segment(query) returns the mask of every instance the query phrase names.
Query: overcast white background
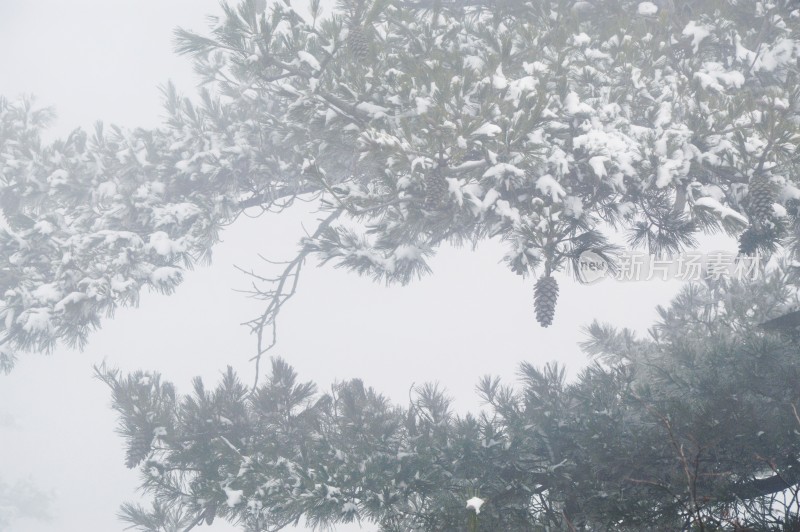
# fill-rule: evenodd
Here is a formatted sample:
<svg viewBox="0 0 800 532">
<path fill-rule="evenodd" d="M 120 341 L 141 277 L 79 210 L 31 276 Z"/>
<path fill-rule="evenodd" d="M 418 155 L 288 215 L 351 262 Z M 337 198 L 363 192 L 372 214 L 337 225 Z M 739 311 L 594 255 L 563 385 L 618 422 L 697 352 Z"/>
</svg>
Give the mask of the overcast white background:
<svg viewBox="0 0 800 532">
<path fill-rule="evenodd" d="M 10 376 L 0 376 L 0 483 L 11 484 L 25 479 L 52 495 L 50 520 L 23 519 L 11 524 L 13 532 L 111 532 L 124 529 L 115 516 L 122 501 L 137 499 L 137 473 L 125 469 L 122 441 L 114 432 L 116 421 L 106 387 L 92 377 L 92 365 L 102 362 L 127 370 L 156 369 L 185 392 L 192 377 L 200 375 L 212 385 L 226 365 L 232 365 L 250 382 L 254 370 L 248 361 L 254 350 L 253 339 L 240 324 L 260 310 L 257 303 L 232 290 L 247 286 L 247 280 L 232 267 L 263 268 L 257 253 L 278 260 L 293 257 L 304 221 L 309 228 L 314 216 L 302 207 L 284 214 L 240 219 L 224 233 L 212 266 L 190 271 L 174 296 L 145 294 L 138 308 L 121 310 L 96 333 L 83 353 L 60 348 L 50 356 L 24 355 Z M 301 280 L 299 292 L 280 315 L 279 344 L 274 352 L 294 365 L 303 380 L 315 380 L 323 390 L 336 380 L 358 377 L 398 402 L 406 403 L 411 384 L 437 380 L 455 397 L 457 411 L 480 408 L 473 388 L 481 375 L 491 373 L 513 381 L 519 362 L 562 361 L 573 375 L 587 360 L 577 347 L 583 327 L 595 318 L 642 331 L 655 320 L 655 304 L 666 304 L 679 285 L 675 282 L 620 283 L 610 280 L 584 287 L 564 276 L 557 276 L 562 289 L 554 325 L 544 330 L 535 323 L 532 302 L 532 280 L 519 279 L 502 264 L 503 246 L 491 241 L 476 249 L 443 249 L 432 263 L 434 274 L 407 287 L 386 287 L 333 268 L 309 264 Z M 59 117 L 49 136 L 63 136 L 76 127 L 91 128 L 96 119 L 129 127 L 156 127 L 162 114 L 158 86 L 171 78 L 184 93 L 196 92 L 189 60 L 173 54 L 172 33 L 175 26 L 204 30 L 206 15 L 220 13 L 216 0 L 0 0 L 0 94 L 14 98 L 25 92 L 36 94 L 41 105 L 54 105 Z M 234 530 L 222 522 L 205 530 Z"/>
</svg>

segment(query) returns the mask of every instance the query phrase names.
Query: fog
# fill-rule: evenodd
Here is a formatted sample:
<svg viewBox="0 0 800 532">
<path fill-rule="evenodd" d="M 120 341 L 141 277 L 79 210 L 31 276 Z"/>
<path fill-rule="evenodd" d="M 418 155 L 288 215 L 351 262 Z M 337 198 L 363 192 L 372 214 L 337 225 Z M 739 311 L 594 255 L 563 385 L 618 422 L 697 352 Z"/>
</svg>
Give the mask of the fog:
<svg viewBox="0 0 800 532">
<path fill-rule="evenodd" d="M 255 349 L 254 339 L 241 324 L 261 311 L 258 303 L 233 290 L 247 287 L 248 281 L 233 265 L 264 272 L 271 268 L 258 255 L 277 260 L 291 258 L 307 224 L 315 219 L 312 205 L 302 205 L 282 214 L 240 219 L 223 233 L 223 241 L 214 251 L 213 265 L 192 270 L 174 295 L 144 294 L 138 308 L 124 309 L 103 324 L 82 353 L 61 347 L 48 356 L 37 354 L 21 357 L 14 371 L 0 379 L 0 506 L 14 507 L 19 516 L 6 529 L 18 532 L 74 532 L 123 530 L 116 516 L 120 503 L 137 499 L 137 471 L 125 469 L 123 441 L 114 431 L 117 420 L 110 408 L 110 391 L 93 377 L 93 365 L 104 362 L 113 368 L 155 370 L 186 392 L 192 377 L 199 375 L 212 385 L 228 364 L 250 381 L 254 367 L 249 360 Z M 308 264 L 296 296 L 280 315 L 278 347 L 272 352 L 292 363 L 302 379 L 315 381 L 323 391 L 338 380 L 358 377 L 403 405 L 413 384 L 436 380 L 449 390 L 460 413 L 481 408 L 473 387 L 481 375 L 494 374 L 513 382 L 521 360 L 539 364 L 558 359 L 573 373 L 588 361 L 578 347 L 582 328 L 595 318 L 643 331 L 655 320 L 655 305 L 665 303 L 678 287 L 678 282 L 617 283 L 610 280 L 585 287 L 560 274 L 561 293 L 554 326 L 540 329 L 533 319 L 531 279 L 523 280 L 498 264 L 503 256 L 502 244 L 492 241 L 473 249 L 443 249 L 432 262 L 433 274 L 406 287 L 379 285 L 340 270 Z M 196 92 L 190 61 L 173 53 L 172 30 L 177 26 L 202 30 L 206 15 L 220 11 L 215 0 L 69 0 L 5 0 L 0 3 L 0 94 L 13 98 L 24 93 L 36 94 L 39 105 L 55 107 L 59 117 L 48 135 L 61 138 L 75 127 L 90 128 L 97 119 L 131 128 L 158 126 L 161 115 L 160 85 L 171 79 L 184 94 Z M 236 530 L 218 520 L 209 530 Z"/>
</svg>

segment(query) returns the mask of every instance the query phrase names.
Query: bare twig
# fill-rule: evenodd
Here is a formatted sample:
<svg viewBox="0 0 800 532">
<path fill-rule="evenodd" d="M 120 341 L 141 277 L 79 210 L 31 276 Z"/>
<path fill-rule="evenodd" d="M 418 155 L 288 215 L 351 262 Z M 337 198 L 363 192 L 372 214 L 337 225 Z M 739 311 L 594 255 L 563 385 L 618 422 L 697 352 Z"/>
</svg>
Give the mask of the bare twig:
<svg viewBox="0 0 800 532">
<path fill-rule="evenodd" d="M 251 293 L 252 297 L 268 301 L 267 306 L 260 316 L 243 324 L 248 326 L 257 336 L 257 353 L 250 359 L 256 363 L 256 374 L 254 379 L 253 390 L 257 388 L 260 371 L 260 363 L 262 356 L 277 344 L 277 335 L 276 318 L 283 305 L 296 293 L 299 277 L 303 265 L 312 248 L 304 244 L 297 256 L 292 260 L 285 263 L 285 267 L 281 274 L 274 278 L 269 278 L 258 275 L 251 271 L 239 270 L 260 282 L 272 285 L 268 290 L 261 289 L 254 283 Z M 316 230 L 309 238 L 313 240 L 319 237 L 330 225 L 337 218 L 344 212 L 343 207 L 335 210 L 319 224 Z M 265 340 L 265 330 L 271 326 L 271 337 L 267 344 Z"/>
</svg>

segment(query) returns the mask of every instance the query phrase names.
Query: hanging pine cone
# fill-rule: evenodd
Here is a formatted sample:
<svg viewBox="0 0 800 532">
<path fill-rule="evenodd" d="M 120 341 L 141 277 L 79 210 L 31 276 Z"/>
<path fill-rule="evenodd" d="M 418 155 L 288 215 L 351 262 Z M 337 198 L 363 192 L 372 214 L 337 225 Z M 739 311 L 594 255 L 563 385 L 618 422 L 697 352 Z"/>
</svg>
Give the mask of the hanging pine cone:
<svg viewBox="0 0 800 532">
<path fill-rule="evenodd" d="M 449 190 L 448 184 L 446 180 L 437 169 L 426 174 L 424 179 L 425 195 L 424 208 L 427 210 L 433 210 L 441 206 L 447 197 Z"/>
<path fill-rule="evenodd" d="M 763 177 L 759 177 L 753 179 L 750 183 L 747 198 L 747 212 L 750 217 L 752 224 L 761 225 L 770 220 L 773 215 L 773 204 L 776 200 L 776 192 L 774 186 L 768 178 Z"/>
<path fill-rule="evenodd" d="M 369 40 L 364 29 L 360 26 L 355 24 L 350 26 L 346 43 L 348 51 L 353 59 L 356 61 L 363 61 L 369 56 Z"/>
<path fill-rule="evenodd" d="M 761 237 L 752 227 L 748 227 L 739 237 L 739 254 L 743 256 L 753 256 L 757 251 L 760 243 Z"/>
<path fill-rule="evenodd" d="M 541 326 L 546 327 L 552 324 L 559 291 L 557 281 L 552 277 L 548 275 L 540 278 L 537 282 L 534 288 L 534 305 L 537 321 Z"/>
<path fill-rule="evenodd" d="M 131 468 L 135 467 L 148 456 L 151 450 L 152 436 L 149 431 L 144 430 L 142 431 L 138 431 L 132 438 L 126 454 L 126 467 Z"/>
<path fill-rule="evenodd" d="M 769 256 L 773 254 L 778 250 L 781 239 L 785 233 L 786 229 L 786 225 L 779 218 L 766 224 L 752 224 L 739 236 L 739 253 L 743 256 L 750 256 L 759 253 L 763 256 Z"/>
</svg>

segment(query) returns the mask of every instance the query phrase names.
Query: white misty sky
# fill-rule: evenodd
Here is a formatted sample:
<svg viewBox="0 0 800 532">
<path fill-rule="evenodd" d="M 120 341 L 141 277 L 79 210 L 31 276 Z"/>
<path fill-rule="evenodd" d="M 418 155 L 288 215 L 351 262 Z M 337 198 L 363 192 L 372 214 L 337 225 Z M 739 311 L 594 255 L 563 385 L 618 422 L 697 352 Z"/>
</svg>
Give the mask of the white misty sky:
<svg viewBox="0 0 800 532">
<path fill-rule="evenodd" d="M 138 309 L 124 309 L 106 321 L 83 353 L 60 348 L 50 356 L 25 355 L 10 376 L 0 376 L 0 483 L 29 480 L 53 496 L 51 521 L 19 520 L 12 526 L 15 532 L 75 532 L 123 530 L 115 516 L 121 502 L 136 499 L 137 473 L 124 468 L 122 441 L 114 432 L 116 421 L 107 389 L 92 377 L 92 365 L 103 361 L 126 370 L 155 369 L 185 392 L 191 378 L 199 374 L 212 386 L 226 365 L 234 366 L 249 383 L 255 370 L 248 361 L 254 350 L 254 340 L 240 324 L 257 313 L 260 305 L 231 289 L 247 287 L 248 281 L 232 265 L 269 272 L 256 254 L 279 260 L 293 257 L 304 225 L 311 229 L 315 216 L 302 206 L 290 212 L 253 219 L 243 217 L 224 232 L 212 266 L 192 270 L 174 295 L 145 294 Z M 588 361 L 577 348 L 582 328 L 594 318 L 643 331 L 655 320 L 655 305 L 667 303 L 678 284 L 657 282 L 619 283 L 609 280 L 586 287 L 559 275 L 561 293 L 554 325 L 544 330 L 535 323 L 532 302 L 533 279 L 521 280 L 502 265 L 503 246 L 491 241 L 476 249 L 443 249 L 432 263 L 434 274 L 407 287 L 386 287 L 330 267 L 306 266 L 298 293 L 281 314 L 278 346 L 274 352 L 294 365 L 303 380 L 313 380 L 324 390 L 337 380 L 358 377 L 398 402 L 406 403 L 411 384 L 438 380 L 455 399 L 458 412 L 480 407 L 473 389 L 480 375 L 493 374 L 513 381 L 519 362 L 562 361 L 573 374 Z M 183 93 L 194 94 L 195 82 L 189 61 L 172 52 L 172 28 L 205 29 L 205 16 L 220 13 L 217 0 L 1 0 L 0 15 L 0 94 L 13 98 L 25 93 L 37 94 L 40 105 L 54 105 L 59 117 L 50 136 L 63 136 L 76 127 L 91 128 L 96 119 L 129 127 L 158 125 L 162 102 L 157 87 L 171 78 Z M 210 531 L 236 530 L 217 521 Z"/>
</svg>

